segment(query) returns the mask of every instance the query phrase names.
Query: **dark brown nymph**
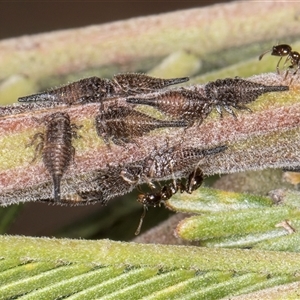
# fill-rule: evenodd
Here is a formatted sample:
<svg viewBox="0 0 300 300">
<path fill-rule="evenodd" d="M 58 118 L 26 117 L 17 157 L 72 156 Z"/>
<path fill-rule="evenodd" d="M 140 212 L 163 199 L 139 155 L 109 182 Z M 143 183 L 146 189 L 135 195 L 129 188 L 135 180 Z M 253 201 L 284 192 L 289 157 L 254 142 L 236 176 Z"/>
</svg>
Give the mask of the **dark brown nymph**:
<svg viewBox="0 0 300 300">
<path fill-rule="evenodd" d="M 151 106 L 156 108 L 167 115 L 178 119 L 188 121 L 190 126 L 196 121 L 200 125 L 205 118 L 206 118 L 213 108 L 212 101 L 211 101 L 196 91 L 194 91 L 183 89 L 173 91 L 168 91 L 161 93 L 155 97 L 154 96 L 142 98 L 130 97 L 125 100 L 129 103 L 136 104 L 143 104 Z"/>
<path fill-rule="evenodd" d="M 226 110 L 229 113 L 235 117 L 235 114 L 232 108 L 239 109 L 245 109 L 251 111 L 245 104 L 255 101 L 258 97 L 266 93 L 273 92 L 277 92 L 290 90 L 288 86 L 268 86 L 261 84 L 249 81 L 239 78 L 227 78 L 225 79 L 219 79 L 213 82 L 209 82 L 209 83 L 205 85 L 205 90 L 206 96 L 209 100 L 211 104 L 212 102 L 222 117 L 222 109 Z"/>
<path fill-rule="evenodd" d="M 60 187 L 61 178 L 68 168 L 75 154 L 75 150 L 72 144 L 72 137 L 77 137 L 77 133 L 73 130 L 78 128 L 77 126 L 70 123 L 70 119 L 68 113 L 58 112 L 47 116 L 38 121 L 46 124 L 46 129 L 44 133 L 39 133 L 35 134 L 30 144 L 32 146 L 38 138 L 41 140 L 36 147 L 36 152 L 33 161 L 36 159 L 38 154 L 42 153 L 43 162 L 47 170 L 52 177 L 54 186 L 54 201 L 59 202 L 61 198 Z"/>
<path fill-rule="evenodd" d="M 149 132 L 155 129 L 169 127 L 186 127 L 188 122 L 182 121 L 169 121 L 159 120 L 154 118 L 128 107 L 118 107 L 110 106 L 103 112 L 100 108 L 100 113 L 96 116 L 95 120 L 96 130 L 99 137 L 103 138 L 104 142 L 109 145 L 110 140 L 118 145 L 123 145 L 123 147 L 125 143 L 133 142 L 135 137 L 140 137 Z"/>
</svg>

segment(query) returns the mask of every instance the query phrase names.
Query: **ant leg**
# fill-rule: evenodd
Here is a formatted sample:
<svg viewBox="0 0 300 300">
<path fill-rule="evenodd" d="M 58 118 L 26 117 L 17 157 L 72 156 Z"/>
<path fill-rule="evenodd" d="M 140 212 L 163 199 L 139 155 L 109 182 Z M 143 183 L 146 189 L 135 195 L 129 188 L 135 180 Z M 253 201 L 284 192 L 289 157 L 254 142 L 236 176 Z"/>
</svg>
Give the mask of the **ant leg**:
<svg viewBox="0 0 300 300">
<path fill-rule="evenodd" d="M 27 145 L 26 143 L 25 148 L 32 146 L 39 137 L 43 142 L 44 138 L 44 134 L 42 133 L 36 133 L 31 139 L 31 140 Z"/>
<path fill-rule="evenodd" d="M 39 143 L 38 143 L 35 149 L 35 153 L 33 159 L 32 158 L 31 163 L 35 162 L 35 160 L 36 160 L 38 156 L 40 156 L 42 151 L 44 147 L 44 143 L 43 141 Z"/>
<path fill-rule="evenodd" d="M 280 73 L 279 69 L 279 65 L 282 59 L 282 58 L 281 56 L 278 62 L 276 68 L 278 76 Z M 285 61 L 284 66 L 286 63 Z M 287 59 L 286 60 L 287 62 Z"/>
<path fill-rule="evenodd" d="M 32 138 L 30 142 L 25 146 L 26 148 L 32 146 L 39 137 L 41 140 L 41 142 L 36 145 L 35 149 L 35 153 L 33 159 L 32 158 L 31 163 L 33 163 L 41 153 L 44 147 L 44 134 L 42 133 L 36 133 Z"/>
<path fill-rule="evenodd" d="M 247 110 L 248 112 L 252 113 L 252 110 L 248 107 L 244 105 L 235 105 L 234 107 L 237 109 L 243 110 Z"/>
<path fill-rule="evenodd" d="M 224 118 L 223 117 L 222 109 L 220 105 L 216 105 L 216 109 L 219 114 L 220 114 L 220 118 Z"/>
<path fill-rule="evenodd" d="M 226 111 L 230 114 L 236 119 L 237 119 L 237 117 L 233 110 L 228 106 L 226 105 L 223 106 L 225 110 Z"/>
<path fill-rule="evenodd" d="M 146 215 L 147 207 L 146 205 L 143 205 L 143 212 L 140 219 L 138 226 L 136 230 L 135 235 L 139 235 L 139 233 L 140 233 L 143 222 L 144 219 Z"/>
</svg>

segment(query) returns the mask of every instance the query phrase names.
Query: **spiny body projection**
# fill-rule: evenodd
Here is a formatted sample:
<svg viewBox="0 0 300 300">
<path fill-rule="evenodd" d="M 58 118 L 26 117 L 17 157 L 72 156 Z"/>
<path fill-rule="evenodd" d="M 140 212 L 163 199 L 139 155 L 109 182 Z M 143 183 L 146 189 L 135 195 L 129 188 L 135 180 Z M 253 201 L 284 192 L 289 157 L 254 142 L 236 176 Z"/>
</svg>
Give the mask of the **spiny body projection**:
<svg viewBox="0 0 300 300">
<path fill-rule="evenodd" d="M 42 119 L 42 122 L 46 124 L 46 128 L 45 133 L 39 133 L 35 134 L 30 145 L 32 145 L 38 137 L 42 140 L 36 145 L 36 152 L 33 161 L 36 159 L 38 153 L 42 153 L 43 162 L 47 170 L 52 177 L 54 186 L 54 201 L 59 202 L 61 198 L 60 187 L 61 179 L 69 166 L 75 153 L 75 149 L 72 145 L 72 137 L 78 137 L 74 130 L 79 128 L 75 125 L 70 123 L 70 118 L 68 114 L 63 112 L 58 112 L 47 116 Z"/>
<path fill-rule="evenodd" d="M 115 97 L 125 97 L 129 95 L 133 95 L 162 89 L 170 85 L 176 84 L 188 81 L 188 77 L 168 79 L 163 79 L 151 77 L 144 74 L 134 73 L 126 73 L 124 74 L 116 74 L 111 80 L 95 77 L 85 78 L 58 88 L 43 92 L 19 98 L 18 102 L 25 102 L 48 101 L 57 102 L 69 105 L 76 104 L 97 103 L 101 103 L 106 100 Z"/>
<path fill-rule="evenodd" d="M 181 120 L 187 120 L 191 126 L 195 121 L 200 125 L 205 118 L 206 118 L 213 108 L 212 101 L 203 96 L 199 93 L 195 91 L 183 89 L 173 91 L 168 91 L 161 93 L 154 97 L 137 98 L 131 97 L 127 98 L 126 101 L 133 104 L 143 104 L 151 106 L 156 108 L 160 111 L 174 118 L 177 118 Z"/>
<path fill-rule="evenodd" d="M 135 137 L 140 137 L 149 132 L 155 129 L 169 127 L 183 127 L 187 126 L 187 122 L 183 121 L 165 121 L 156 119 L 133 109 L 128 107 L 118 107 L 110 106 L 105 110 L 100 109 L 100 113 L 96 116 L 95 120 L 96 130 L 99 137 L 103 138 L 106 144 L 109 144 L 109 140 L 113 141 L 116 145 L 124 145 L 124 143 L 132 142 Z"/>
<path fill-rule="evenodd" d="M 218 112 L 222 115 L 222 107 L 229 113 L 235 116 L 235 115 L 231 107 L 238 109 L 245 109 L 250 110 L 245 104 L 255 101 L 258 97 L 266 93 L 273 92 L 287 91 L 290 88 L 287 86 L 268 86 L 238 78 L 228 78 L 224 79 L 219 79 L 213 82 L 209 82 L 209 83 L 205 85 L 205 93 L 210 102 L 214 104 Z"/>
</svg>

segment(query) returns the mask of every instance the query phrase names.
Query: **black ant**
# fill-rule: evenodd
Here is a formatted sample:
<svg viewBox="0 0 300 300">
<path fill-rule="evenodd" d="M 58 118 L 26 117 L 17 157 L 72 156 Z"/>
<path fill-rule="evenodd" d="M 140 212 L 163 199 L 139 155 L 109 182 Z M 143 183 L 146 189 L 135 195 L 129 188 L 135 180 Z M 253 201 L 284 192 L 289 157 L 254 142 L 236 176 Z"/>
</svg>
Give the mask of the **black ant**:
<svg viewBox="0 0 300 300">
<path fill-rule="evenodd" d="M 185 185 L 183 182 L 184 178 L 179 179 L 175 180 L 168 184 L 163 186 L 158 192 L 150 193 L 143 193 L 139 195 L 137 201 L 143 205 L 144 209 L 143 213 L 140 220 L 138 227 L 135 233 L 135 236 L 139 234 L 147 209 L 151 206 L 155 207 L 163 203 L 169 199 L 180 190 L 181 193 L 186 192 L 190 194 L 201 186 L 203 181 L 203 174 L 200 168 L 197 167 L 189 176 L 185 181 Z"/>
<path fill-rule="evenodd" d="M 297 51 L 292 51 L 292 47 L 290 45 L 286 44 L 280 44 L 275 46 L 274 46 L 269 50 L 263 53 L 259 56 L 259 60 L 263 59 L 262 58 L 266 53 L 271 52 L 271 55 L 276 56 L 280 56 L 280 58 L 277 64 L 276 69 L 278 74 L 280 74 L 279 69 L 279 65 L 281 61 L 284 56 L 287 56 L 284 65 L 284 67 L 289 60 L 292 64 L 288 68 L 293 68 L 297 67 L 293 75 L 295 75 L 300 68 L 300 55 Z M 285 76 L 286 77 L 288 72 L 287 72 Z"/>
</svg>

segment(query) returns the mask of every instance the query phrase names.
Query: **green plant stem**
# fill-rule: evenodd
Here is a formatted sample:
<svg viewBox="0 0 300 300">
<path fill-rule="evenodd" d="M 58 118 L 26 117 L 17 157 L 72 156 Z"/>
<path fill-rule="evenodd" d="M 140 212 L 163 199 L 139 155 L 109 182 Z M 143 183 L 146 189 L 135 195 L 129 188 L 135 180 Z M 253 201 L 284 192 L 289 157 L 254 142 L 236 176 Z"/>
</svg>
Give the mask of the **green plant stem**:
<svg viewBox="0 0 300 300">
<path fill-rule="evenodd" d="M 85 264 L 93 264 L 105 266 L 113 265 L 144 266 L 158 266 L 168 269 L 184 268 L 189 269 L 191 268 L 206 271 L 216 270 L 225 271 L 232 270 L 236 272 L 245 273 L 255 272 L 258 273 L 266 273 L 271 275 L 298 274 L 300 266 L 300 254 L 296 253 L 292 253 L 265 251 L 213 249 L 193 247 L 156 245 L 144 245 L 132 243 L 127 243 L 115 242 L 107 240 L 91 241 L 60 239 L 35 238 L 15 236 L 0 236 L 0 253 L 3 258 L 14 258 L 24 262 L 25 257 L 29 260 L 42 261 L 62 261 L 70 263 Z"/>
</svg>

